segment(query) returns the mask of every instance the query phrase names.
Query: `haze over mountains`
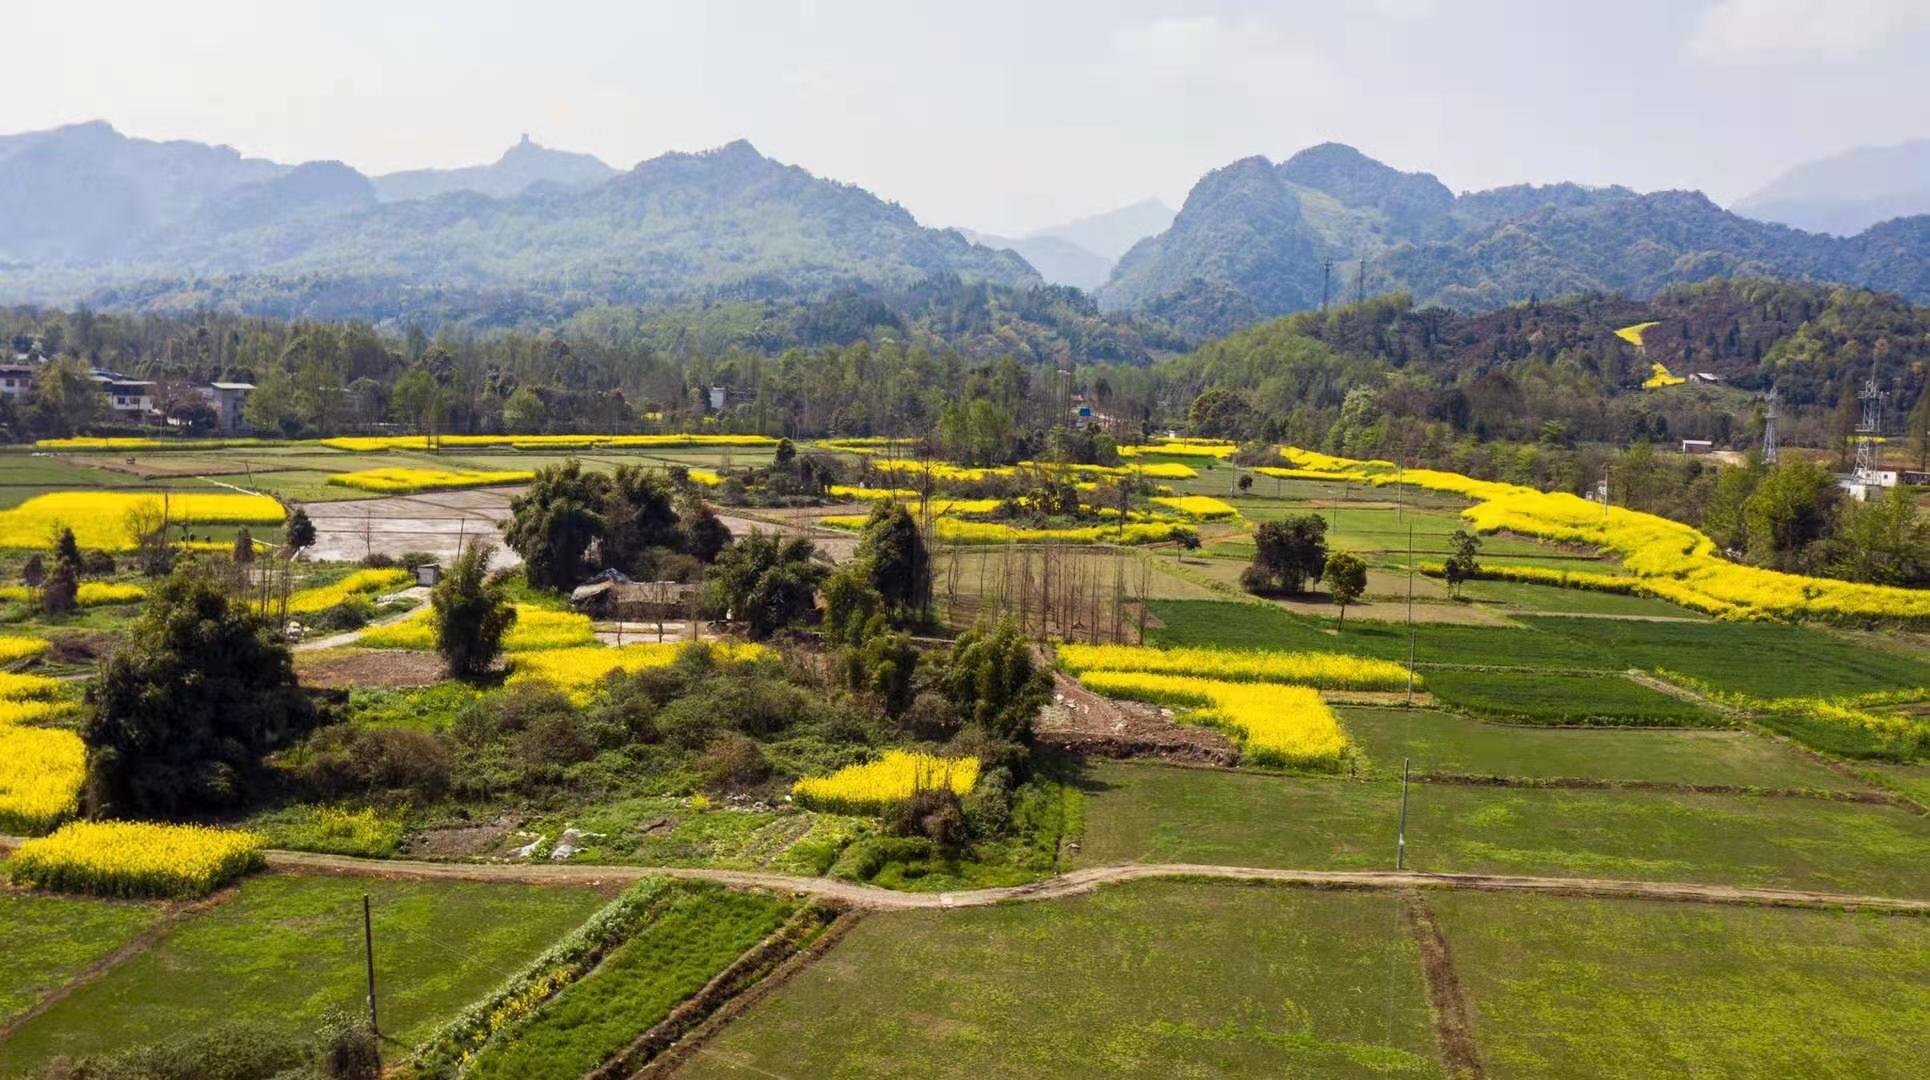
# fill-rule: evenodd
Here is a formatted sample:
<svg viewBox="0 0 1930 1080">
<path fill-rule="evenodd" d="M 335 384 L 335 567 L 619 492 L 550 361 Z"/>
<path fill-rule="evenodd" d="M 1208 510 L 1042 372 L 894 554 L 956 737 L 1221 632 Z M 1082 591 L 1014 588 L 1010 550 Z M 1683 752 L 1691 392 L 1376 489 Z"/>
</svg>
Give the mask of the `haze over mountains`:
<svg viewBox="0 0 1930 1080">
<path fill-rule="evenodd" d="M 1010 239 L 963 228 L 959 231 L 978 244 L 1016 251 L 1035 267 L 1047 281 L 1092 290 L 1105 283 L 1119 258 L 1139 240 L 1164 231 L 1171 225 L 1176 212 L 1156 199 L 1148 199 L 1114 210 L 1035 231 L 1020 238 Z"/>
<path fill-rule="evenodd" d="M 765 157 L 743 140 L 701 153 L 667 153 L 621 172 L 590 156 L 546 149 L 525 138 L 493 164 L 366 176 L 339 162 L 274 163 L 219 146 L 128 138 L 101 122 L 0 138 L 0 300 L 174 310 L 210 305 L 287 315 L 458 320 L 476 325 L 526 325 L 598 305 L 853 297 L 939 278 L 1021 291 L 1054 282 L 1092 291 L 1106 311 L 1162 321 L 1193 339 L 1334 300 L 1397 291 L 1465 311 L 1592 289 L 1643 296 L 1675 283 L 1742 274 L 1863 285 L 1930 301 L 1930 216 L 1887 221 L 1847 238 L 1806 232 L 1729 213 L 1696 192 L 1525 185 L 1457 195 L 1429 173 L 1400 171 L 1337 142 L 1308 148 L 1278 164 L 1252 156 L 1207 173 L 1177 213 L 1151 200 L 1012 239 L 923 226 L 899 204 Z M 1850 190 L 1836 167 L 1782 183 L 1793 197 Z"/>
<path fill-rule="evenodd" d="M 1731 209 L 1757 220 L 1778 222 L 1806 230 L 1849 236 L 1892 218 L 1930 213 L 1930 138 L 1890 146 L 1858 148 L 1794 167 L 1761 189 L 1737 201 Z"/>
</svg>

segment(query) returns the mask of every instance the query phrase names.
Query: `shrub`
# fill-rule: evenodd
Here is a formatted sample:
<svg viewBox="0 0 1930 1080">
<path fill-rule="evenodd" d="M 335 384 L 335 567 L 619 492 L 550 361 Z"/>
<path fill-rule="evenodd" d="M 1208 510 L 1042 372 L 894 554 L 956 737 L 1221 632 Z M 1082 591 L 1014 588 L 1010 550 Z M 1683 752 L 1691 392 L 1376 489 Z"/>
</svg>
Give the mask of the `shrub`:
<svg viewBox="0 0 1930 1080">
<path fill-rule="evenodd" d="M 732 732 L 719 735 L 710 742 L 696 764 L 708 788 L 746 787 L 761 782 L 770 776 L 771 768 L 760 745 L 755 741 L 740 734 Z"/>
<path fill-rule="evenodd" d="M 268 1080 L 301 1076 L 314 1050 L 301 1040 L 292 1040 L 279 1024 L 230 1022 L 151 1045 L 78 1060 L 57 1058 L 36 1075 L 36 1080 Z"/>
<path fill-rule="evenodd" d="M 946 694 L 970 722 L 982 726 L 997 737 L 1029 744 L 1035 715 L 1050 698 L 1050 678 L 1035 669 L 1030 646 L 1009 618 L 988 630 L 975 627 L 957 639 L 941 681 Z"/>
<path fill-rule="evenodd" d="M 885 815 L 887 829 L 898 836 L 921 836 L 932 841 L 940 850 L 956 850 L 964 844 L 967 838 L 966 818 L 958 792 L 948 787 L 929 787 L 916 790 L 908 797 L 889 807 Z"/>
</svg>

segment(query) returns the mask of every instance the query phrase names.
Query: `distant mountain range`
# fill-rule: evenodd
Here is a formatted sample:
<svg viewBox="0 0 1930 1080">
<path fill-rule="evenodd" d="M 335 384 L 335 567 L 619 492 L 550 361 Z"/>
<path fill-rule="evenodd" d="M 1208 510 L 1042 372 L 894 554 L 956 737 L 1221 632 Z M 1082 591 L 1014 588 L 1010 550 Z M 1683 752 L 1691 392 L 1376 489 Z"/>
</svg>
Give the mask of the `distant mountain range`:
<svg viewBox="0 0 1930 1080">
<path fill-rule="evenodd" d="M 1674 284 L 1739 274 L 1860 285 L 1930 302 L 1930 216 L 1903 217 L 1840 238 L 1747 219 L 1693 192 L 1528 185 L 1457 195 L 1428 173 L 1399 171 L 1340 143 L 1311 147 L 1278 164 L 1252 156 L 1206 174 L 1176 213 L 1151 200 L 1010 240 L 921 225 L 900 205 L 765 157 L 743 140 L 701 153 L 667 153 L 621 172 L 588 155 L 549 150 L 525 138 L 491 165 L 366 176 L 340 162 L 274 163 L 219 146 L 128 138 L 101 122 L 0 138 L 0 302 L 88 303 L 101 308 L 179 310 L 208 306 L 284 316 L 522 325 L 550 323 L 592 306 L 833 299 L 845 307 L 929 281 L 1027 291 L 1052 283 L 1093 291 L 1105 311 L 1140 316 L 1147 341 L 1202 338 L 1333 300 L 1400 291 L 1423 303 L 1475 311 L 1529 298 L 1598 290 L 1642 297 Z M 1795 196 L 1859 190 L 1834 166 L 1779 183 Z"/>
<path fill-rule="evenodd" d="M 497 198 L 513 197 L 541 183 L 564 189 L 584 189 L 614 178 L 620 172 L 592 155 L 549 149 L 534 143 L 525 133 L 518 144 L 510 148 L 493 164 L 451 169 L 427 168 L 390 173 L 372 178 L 376 193 L 384 201 L 426 198 L 458 191 L 469 191 Z"/>
<path fill-rule="evenodd" d="M 972 244 L 956 231 L 923 228 L 901 206 L 766 158 L 742 140 L 704 153 L 669 153 L 619 173 L 592 157 L 543 149 L 526 138 L 493 165 L 368 176 L 335 161 L 290 166 L 241 157 L 231 148 L 131 139 L 98 122 L 0 140 L 0 299 L 179 308 L 214 303 L 281 314 L 327 316 L 405 312 L 426 292 L 446 311 L 452 292 L 465 303 L 513 310 L 539 302 L 549 312 L 600 303 L 674 302 L 702 296 L 810 296 L 852 286 L 904 286 L 939 274 L 1009 286 L 1042 285 L 1039 275 L 1020 256 Z"/>
<path fill-rule="evenodd" d="M 1891 219 L 1930 213 L 1930 138 L 1885 147 L 1859 148 L 1794 167 L 1760 190 L 1737 201 L 1731 208 L 1746 217 L 1789 225 L 1809 231 L 1849 236 Z"/>
<path fill-rule="evenodd" d="M 1213 171 L 1197 183 L 1170 228 L 1133 246 L 1098 293 L 1105 308 L 1150 313 L 1192 334 L 1218 334 L 1268 317 L 1319 306 L 1323 299 L 1406 291 L 1422 303 L 1473 311 L 1521 300 L 1595 290 L 1645 297 L 1669 285 L 1734 274 L 1857 284 L 1930 302 L 1930 216 L 1896 220 L 1842 240 L 1755 221 L 1723 210 L 1698 192 L 1672 191 L 1640 194 L 1624 187 L 1520 186 L 1456 195 L 1430 174 L 1398 171 L 1345 145 L 1330 143 L 1304 150 L 1278 165 L 1254 156 Z"/>
<path fill-rule="evenodd" d="M 1176 213 L 1154 198 L 1109 212 L 1038 230 L 1018 238 L 1007 238 L 960 228 L 960 232 L 980 245 L 1014 251 L 1026 259 L 1049 282 L 1090 291 L 1105 283 L 1118 259 L 1137 241 L 1168 229 Z"/>
</svg>

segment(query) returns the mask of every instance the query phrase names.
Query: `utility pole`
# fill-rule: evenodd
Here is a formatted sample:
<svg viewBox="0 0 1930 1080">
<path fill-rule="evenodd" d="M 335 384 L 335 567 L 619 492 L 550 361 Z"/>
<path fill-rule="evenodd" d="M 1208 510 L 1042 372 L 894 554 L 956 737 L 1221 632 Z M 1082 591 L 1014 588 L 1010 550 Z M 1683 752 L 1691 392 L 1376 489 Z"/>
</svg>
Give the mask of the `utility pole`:
<svg viewBox="0 0 1930 1080">
<path fill-rule="evenodd" d="M 1408 542 L 1409 565 L 1407 588 L 1407 618 L 1410 648 L 1406 704 L 1411 706 L 1414 691 L 1416 650 L 1415 637 L 1415 626 L 1413 616 L 1413 594 L 1415 565 L 1413 540 L 1414 526 L 1410 521 Z"/>
<path fill-rule="evenodd" d="M 1773 465 L 1779 462 L 1779 435 L 1777 430 L 1778 410 L 1778 390 L 1772 386 L 1766 398 L 1767 402 L 1762 453 L 1764 463 Z"/>
<path fill-rule="evenodd" d="M 369 895 L 365 893 L 363 897 L 368 1014 L 371 1032 L 376 1038 L 377 1052 L 379 1056 L 379 1030 L 377 1008 L 375 969 L 373 956 L 371 904 Z"/>
<path fill-rule="evenodd" d="M 1403 778 L 1397 840 L 1397 870 L 1404 870 L 1405 844 L 1405 824 L 1407 817 L 1409 782 L 1410 758 L 1403 758 Z"/>
</svg>

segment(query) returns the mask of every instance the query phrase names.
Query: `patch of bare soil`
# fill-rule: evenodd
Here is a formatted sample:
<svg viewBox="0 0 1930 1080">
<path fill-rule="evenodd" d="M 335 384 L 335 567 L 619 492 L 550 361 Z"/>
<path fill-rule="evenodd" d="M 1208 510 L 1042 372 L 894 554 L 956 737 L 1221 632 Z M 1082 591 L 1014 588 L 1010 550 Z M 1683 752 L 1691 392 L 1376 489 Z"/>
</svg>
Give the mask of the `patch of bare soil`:
<svg viewBox="0 0 1930 1080">
<path fill-rule="evenodd" d="M 445 674 L 443 662 L 437 654 L 412 650 L 329 651 L 295 653 L 297 672 L 304 684 L 320 687 L 345 689 L 358 688 L 406 689 L 428 687 L 442 680 Z"/>
<path fill-rule="evenodd" d="M 1464 1080 L 1477 1080 L 1486 1074 L 1474 1036 L 1471 1011 L 1459 982 L 1450 948 L 1431 906 L 1419 890 L 1403 890 L 1402 912 L 1413 936 L 1421 959 L 1434 1031 L 1444 1062 L 1453 1075 Z"/>
<path fill-rule="evenodd" d="M 1239 757 L 1229 739 L 1211 729 L 1178 723 L 1156 706 L 1113 700 L 1086 689 L 1064 674 L 1055 674 L 1055 702 L 1043 709 L 1034 727 L 1039 742 L 1074 752 L 1109 757 L 1148 757 L 1182 762 L 1233 765 Z"/>
<path fill-rule="evenodd" d="M 406 856 L 424 858 L 470 858 L 495 853 L 514 832 L 519 822 L 516 817 L 505 816 L 489 822 L 422 830 L 409 835 L 401 845 L 400 853 Z"/>
</svg>

